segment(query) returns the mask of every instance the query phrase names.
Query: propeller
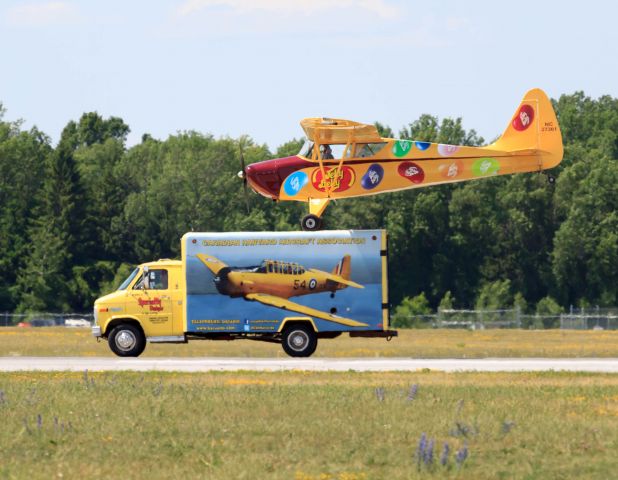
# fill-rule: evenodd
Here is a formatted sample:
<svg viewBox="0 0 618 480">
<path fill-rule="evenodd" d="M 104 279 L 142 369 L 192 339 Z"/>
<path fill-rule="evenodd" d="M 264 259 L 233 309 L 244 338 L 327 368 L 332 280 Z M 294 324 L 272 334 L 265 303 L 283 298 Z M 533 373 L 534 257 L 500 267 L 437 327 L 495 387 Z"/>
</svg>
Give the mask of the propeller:
<svg viewBox="0 0 618 480">
<path fill-rule="evenodd" d="M 237 174 L 239 178 L 241 178 L 243 182 L 243 187 L 246 209 L 248 215 L 250 212 L 249 202 L 248 195 L 247 178 L 244 158 L 243 147 L 242 143 L 239 143 L 240 160 L 241 166 L 241 171 Z"/>
</svg>

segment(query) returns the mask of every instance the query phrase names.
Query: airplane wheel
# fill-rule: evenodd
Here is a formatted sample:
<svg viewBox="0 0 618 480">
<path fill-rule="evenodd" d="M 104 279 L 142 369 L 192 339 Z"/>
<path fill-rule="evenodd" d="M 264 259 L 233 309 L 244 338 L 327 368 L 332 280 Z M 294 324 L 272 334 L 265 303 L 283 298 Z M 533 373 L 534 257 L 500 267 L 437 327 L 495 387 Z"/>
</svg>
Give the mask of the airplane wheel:
<svg viewBox="0 0 618 480">
<path fill-rule="evenodd" d="M 553 184 L 556 182 L 556 178 L 554 176 L 550 175 L 547 176 L 548 183 Z"/>
<path fill-rule="evenodd" d="M 314 353 L 317 347 L 317 336 L 310 325 L 298 324 L 286 328 L 283 333 L 282 346 L 284 350 L 289 356 L 296 357 L 309 357 Z"/>
<path fill-rule="evenodd" d="M 301 221 L 301 226 L 304 231 L 315 231 L 320 230 L 322 226 L 322 222 L 321 218 L 313 214 L 309 214 L 304 217 Z"/>
</svg>

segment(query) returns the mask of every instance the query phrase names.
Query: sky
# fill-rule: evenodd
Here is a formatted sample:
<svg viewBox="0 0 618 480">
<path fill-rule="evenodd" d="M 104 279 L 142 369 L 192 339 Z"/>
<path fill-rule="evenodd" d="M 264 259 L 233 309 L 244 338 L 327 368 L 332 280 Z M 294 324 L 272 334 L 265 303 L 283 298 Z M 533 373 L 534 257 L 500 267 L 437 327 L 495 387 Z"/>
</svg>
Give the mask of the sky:
<svg viewBox="0 0 618 480">
<path fill-rule="evenodd" d="M 0 101 L 6 110 L 4 120 L 24 119 L 24 129 L 36 125 L 56 143 L 65 124 L 92 110 L 106 117 L 119 115 L 131 128 L 128 145 L 139 143 L 144 132 L 161 139 L 185 130 L 235 137 L 245 134 L 274 151 L 280 144 L 303 135 L 299 122 L 304 117 L 325 116 L 371 123 L 378 120 L 396 131 L 426 113 L 440 117 L 462 117 L 464 128 L 474 129 L 489 142 L 502 132 L 527 89 L 541 87 L 553 98 L 583 90 L 587 96 L 618 95 L 618 2 L 594 2 L 519 0 L 515 2 L 438 0 L 431 1 L 367 0 L 76 0 L 30 1 L 0 0 Z"/>
</svg>

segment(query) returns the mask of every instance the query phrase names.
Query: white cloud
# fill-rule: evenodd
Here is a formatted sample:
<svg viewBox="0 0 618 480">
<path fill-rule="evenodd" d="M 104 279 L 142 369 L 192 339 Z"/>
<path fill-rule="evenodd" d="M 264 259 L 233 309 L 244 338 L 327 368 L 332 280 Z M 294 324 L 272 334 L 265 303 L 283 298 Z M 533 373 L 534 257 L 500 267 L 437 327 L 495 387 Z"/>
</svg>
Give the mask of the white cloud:
<svg viewBox="0 0 618 480">
<path fill-rule="evenodd" d="M 41 3 L 34 3 L 16 6 L 7 11 L 7 21 L 11 24 L 21 26 L 38 26 L 65 23 L 70 23 L 78 19 L 78 14 L 74 6 L 66 2 L 56 1 Z"/>
<path fill-rule="evenodd" d="M 181 16 L 186 16 L 204 10 L 212 8 L 226 8 L 237 14 L 242 15 L 256 12 L 292 15 L 297 14 L 311 14 L 322 13 L 338 9 L 352 9 L 364 11 L 385 18 L 394 18 L 400 11 L 386 0 L 186 0 L 176 11 Z"/>
</svg>

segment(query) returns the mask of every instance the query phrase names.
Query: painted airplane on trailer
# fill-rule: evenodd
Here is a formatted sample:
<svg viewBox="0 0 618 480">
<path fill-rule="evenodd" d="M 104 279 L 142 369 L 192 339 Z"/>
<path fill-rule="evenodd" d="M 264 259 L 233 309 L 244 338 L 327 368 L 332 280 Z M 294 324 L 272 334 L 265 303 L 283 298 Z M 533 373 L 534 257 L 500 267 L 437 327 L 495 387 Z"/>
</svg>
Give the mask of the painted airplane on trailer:
<svg viewBox="0 0 618 480">
<path fill-rule="evenodd" d="M 248 300 L 322 319 L 336 323 L 354 327 L 363 327 L 367 324 L 338 316 L 335 312 L 329 313 L 290 301 L 290 297 L 326 292 L 330 292 L 333 298 L 336 291 L 350 287 L 362 289 L 363 286 L 350 280 L 351 268 L 351 256 L 346 254 L 330 273 L 315 269 L 309 269 L 295 263 L 284 262 L 272 260 L 264 260 L 259 266 L 237 267 L 230 267 L 220 260 L 212 256 L 200 253 L 195 256 L 215 275 L 214 283 L 219 293 L 233 298 L 242 297 Z"/>
<path fill-rule="evenodd" d="M 306 118 L 300 122 L 308 140 L 298 155 L 259 162 L 248 165 L 239 174 L 256 192 L 275 200 L 308 202 L 310 213 L 301 220 L 304 231 L 321 229 L 321 216 L 331 200 L 469 180 L 498 175 L 526 172 L 538 172 L 555 167 L 561 162 L 563 154 L 562 138 L 557 119 L 550 101 L 542 90 L 534 89 L 527 92 L 503 134 L 498 140 L 484 147 L 457 146 L 419 141 L 400 140 L 380 137 L 375 126 L 340 119 Z"/>
</svg>

